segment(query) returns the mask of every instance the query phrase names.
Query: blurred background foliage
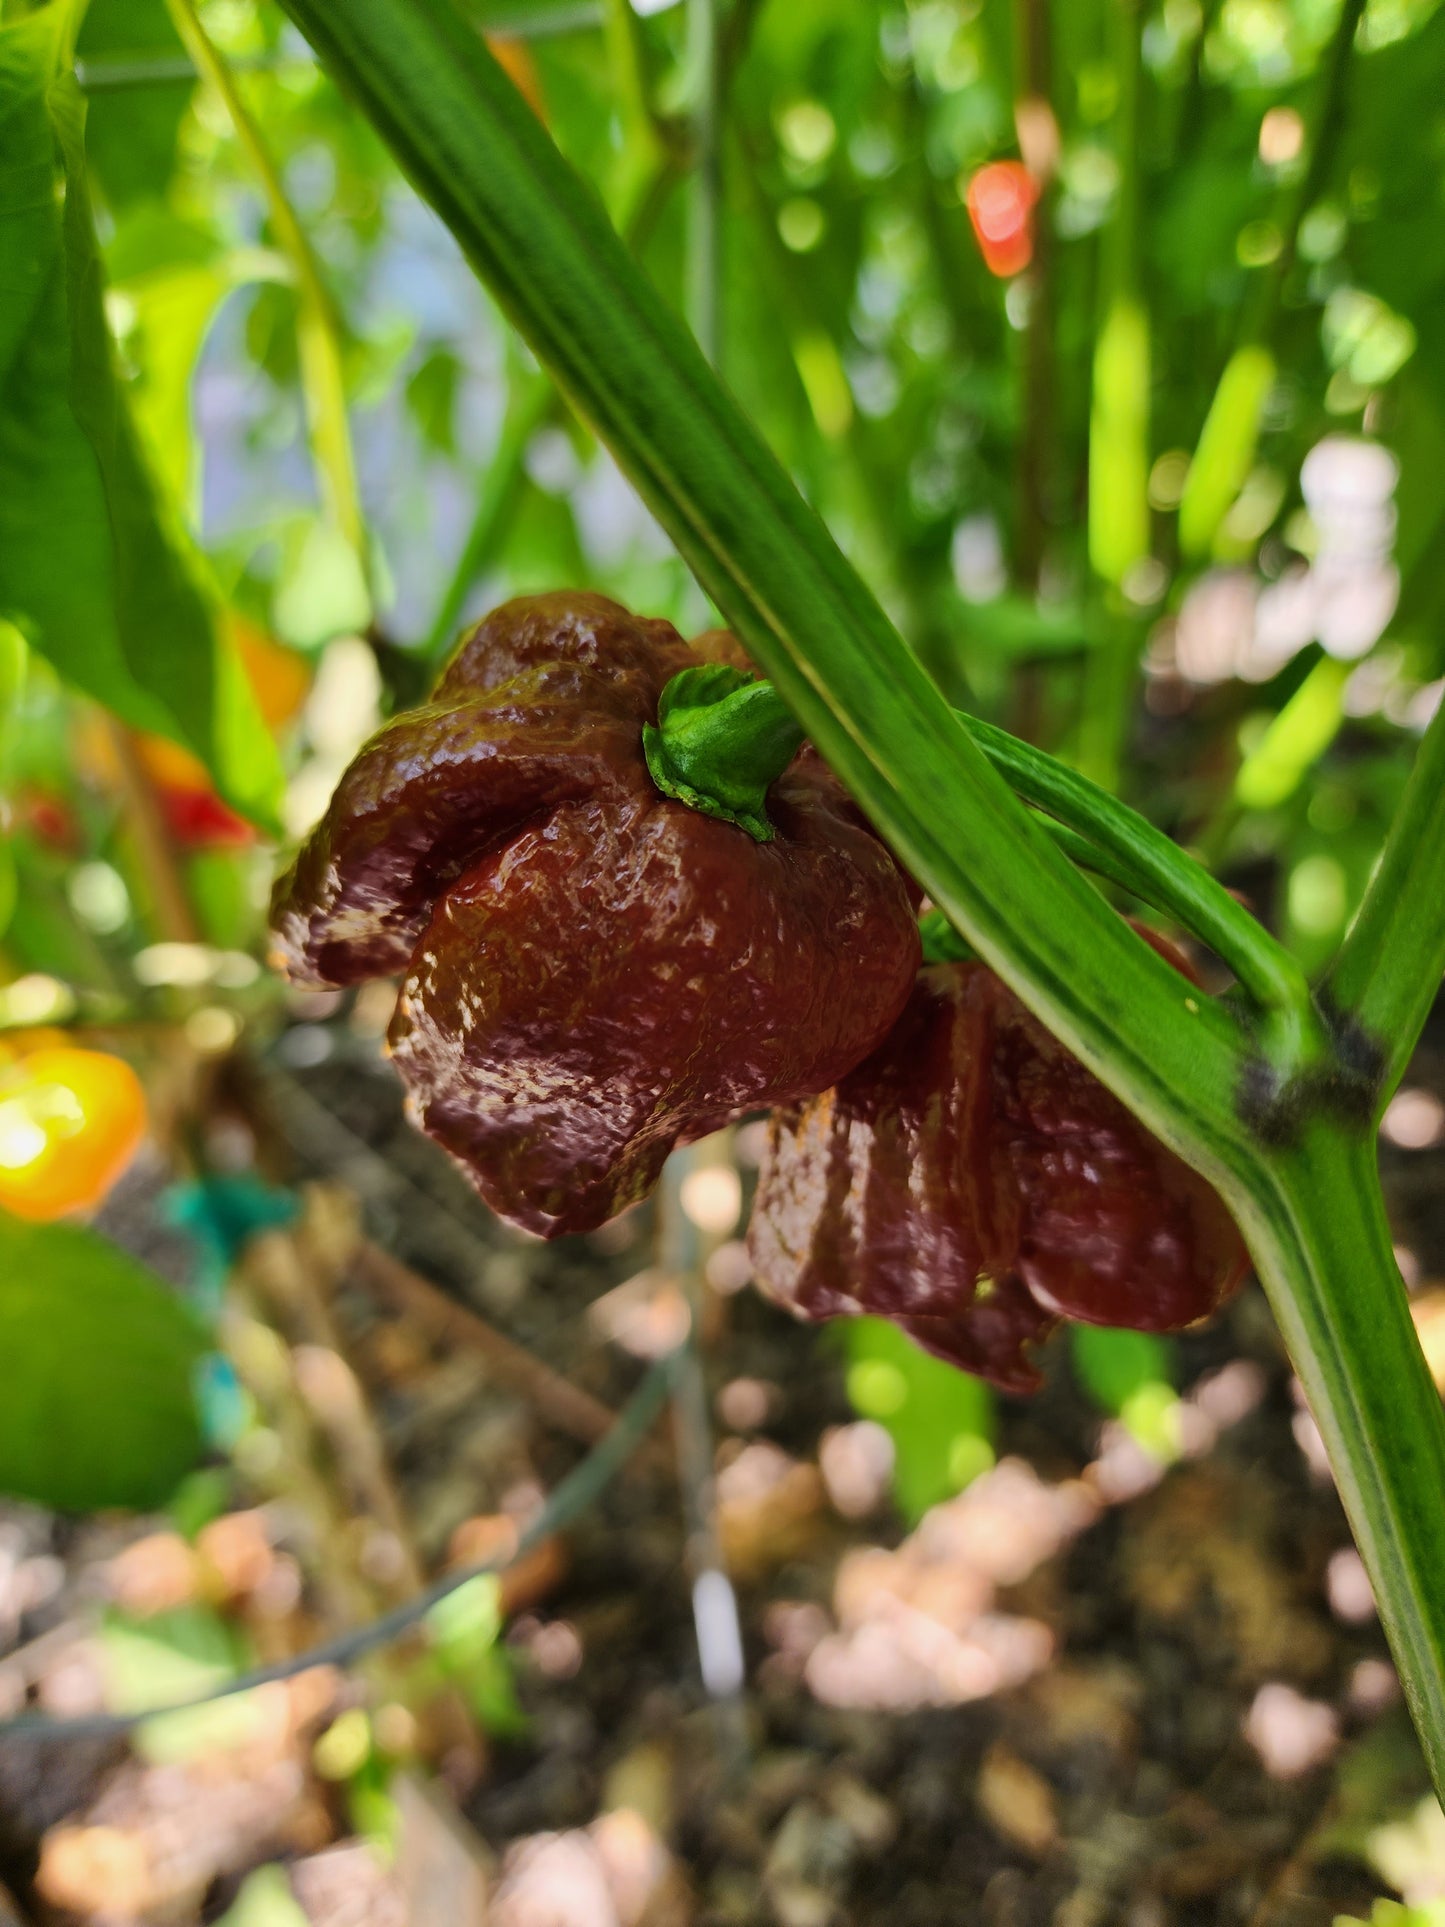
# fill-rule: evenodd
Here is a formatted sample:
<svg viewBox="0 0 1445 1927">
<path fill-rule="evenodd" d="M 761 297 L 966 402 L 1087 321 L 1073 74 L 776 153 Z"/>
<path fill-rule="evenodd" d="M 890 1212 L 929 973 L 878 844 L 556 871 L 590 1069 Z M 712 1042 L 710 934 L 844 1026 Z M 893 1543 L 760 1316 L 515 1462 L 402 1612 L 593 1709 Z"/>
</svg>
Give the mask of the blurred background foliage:
<svg viewBox="0 0 1445 1927">
<path fill-rule="evenodd" d="M 723 8 L 721 370 L 951 697 L 1089 769 L 1207 857 L 1313 964 L 1334 945 L 1359 895 L 1445 672 L 1439 551 L 1445 504 L 1445 14 L 1427 0 L 915 0 L 734 0 Z M 462 624 L 509 594 L 583 581 L 693 631 L 710 611 L 647 513 L 512 338 L 444 234 L 269 0 L 5 0 L 0 23 L 0 760 L 7 834 L 0 878 L 0 1163 L 12 1208 L 31 1218 L 91 1208 L 125 1134 L 90 1085 L 35 1066 L 59 1042 L 126 1056 L 143 1072 L 152 1134 L 189 1179 L 215 1177 L 197 1094 L 237 1053 L 268 1048 L 285 1018 L 265 965 L 264 907 L 278 841 L 306 830 L 355 747 L 388 709 L 421 694 Z M 479 28 L 669 298 L 686 310 L 696 68 L 687 6 L 610 0 L 466 0 Z M 988 1406 L 867 1328 L 848 1341 L 854 1402 L 893 1435 L 902 1507 L 913 1515 L 990 1459 Z M 1074 1353 L 1080 1384 L 1167 1456 L 1173 1397 L 1167 1352 L 1084 1341 Z M 24 1208 L 40 1153 L 76 1176 L 57 1213 Z M 172 1371 L 195 1366 L 175 1334 Z M 117 1259 L 114 1290 L 140 1289 Z"/>
</svg>

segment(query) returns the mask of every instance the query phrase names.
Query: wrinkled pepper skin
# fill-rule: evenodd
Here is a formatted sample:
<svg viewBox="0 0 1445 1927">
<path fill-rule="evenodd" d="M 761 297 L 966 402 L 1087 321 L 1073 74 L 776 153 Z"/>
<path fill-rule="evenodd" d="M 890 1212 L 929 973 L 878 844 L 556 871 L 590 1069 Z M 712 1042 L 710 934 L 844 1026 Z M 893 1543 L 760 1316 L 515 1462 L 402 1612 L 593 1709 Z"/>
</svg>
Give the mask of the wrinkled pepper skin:
<svg viewBox="0 0 1445 1927">
<path fill-rule="evenodd" d="M 834 1083 L 881 1042 L 907 1002 L 920 957 L 911 886 L 816 755 L 805 748 L 769 792 L 776 839 L 767 843 L 658 794 L 643 759 L 642 734 L 670 677 L 703 659 L 747 666 L 732 637 L 714 631 L 690 648 L 668 623 L 638 619 L 602 596 L 572 593 L 518 599 L 496 611 L 466 637 L 428 704 L 388 724 L 359 754 L 272 903 L 281 960 L 297 982 L 336 985 L 404 971 L 390 1042 L 417 1121 L 460 1161 L 482 1195 L 500 1215 L 544 1237 L 591 1230 L 647 1194 L 671 1149 L 746 1111 L 807 1097 Z"/>
<path fill-rule="evenodd" d="M 1241 1282 L 1248 1263 L 1241 1238 L 1212 1187 L 1156 1140 L 1030 1013 L 999 978 L 980 962 L 932 964 L 921 971 L 907 1009 L 884 1044 L 831 1091 L 773 1117 L 748 1239 L 756 1275 L 764 1291 L 805 1318 L 865 1313 L 890 1317 L 927 1349 L 1014 1392 L 1032 1390 L 1040 1378 L 1031 1351 L 1060 1318 L 1157 1332 L 1179 1329 L 1213 1312 Z M 1183 959 L 1150 934 L 1150 941 L 1183 969 Z"/>
</svg>

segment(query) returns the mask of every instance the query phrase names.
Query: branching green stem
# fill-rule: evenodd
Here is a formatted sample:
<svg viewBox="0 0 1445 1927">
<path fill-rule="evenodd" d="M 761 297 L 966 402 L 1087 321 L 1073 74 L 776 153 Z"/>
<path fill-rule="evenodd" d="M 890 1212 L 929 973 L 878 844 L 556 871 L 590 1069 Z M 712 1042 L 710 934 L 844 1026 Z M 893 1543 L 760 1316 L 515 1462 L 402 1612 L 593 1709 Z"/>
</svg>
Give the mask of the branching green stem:
<svg viewBox="0 0 1445 1927">
<path fill-rule="evenodd" d="M 1224 960 L 1262 1011 L 1272 1012 L 1283 1024 L 1282 1055 L 1303 1064 L 1319 1058 L 1326 1045 L 1306 978 L 1296 961 L 1212 875 L 1147 819 L 1063 763 L 987 723 L 968 717 L 969 732 L 1017 793 L 1081 835 L 1115 863 L 1106 873 L 1155 907 L 1168 913 Z"/>
</svg>

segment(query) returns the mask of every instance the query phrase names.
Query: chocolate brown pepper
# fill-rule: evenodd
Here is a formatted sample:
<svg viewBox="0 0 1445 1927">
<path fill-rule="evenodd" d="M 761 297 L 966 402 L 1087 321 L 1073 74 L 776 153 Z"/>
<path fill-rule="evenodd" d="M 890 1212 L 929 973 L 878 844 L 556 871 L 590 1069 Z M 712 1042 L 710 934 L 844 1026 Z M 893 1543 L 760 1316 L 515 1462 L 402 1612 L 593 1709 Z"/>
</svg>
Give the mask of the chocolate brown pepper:
<svg viewBox="0 0 1445 1927">
<path fill-rule="evenodd" d="M 910 885 L 821 761 L 806 747 L 769 792 L 774 838 L 766 842 L 658 794 L 643 758 L 642 735 L 671 676 L 706 659 L 747 667 L 733 639 L 714 631 L 691 649 L 668 623 L 639 619 L 602 596 L 568 593 L 518 599 L 497 610 L 466 637 L 428 705 L 395 719 L 362 749 L 275 896 L 272 915 L 282 961 L 296 982 L 339 985 L 404 971 L 390 1042 L 417 1121 L 455 1156 L 497 1213 L 543 1236 L 594 1229 L 648 1192 L 670 1150 L 747 1111 L 800 1100 L 834 1083 L 881 1042 L 907 1001 L 920 954 Z"/>
<path fill-rule="evenodd" d="M 1179 1329 L 1214 1311 L 1240 1283 L 1248 1262 L 1240 1236 L 1212 1187 L 1159 1142 L 1065 1049 L 987 966 L 971 961 L 930 965 L 921 971 L 906 1010 L 884 1044 L 831 1091 L 774 1116 L 748 1237 L 757 1279 L 764 1291 L 807 1319 L 866 1313 L 890 1317 L 928 1349 L 1015 1392 L 1039 1382 L 1031 1351 L 1060 1318 L 1157 1332 Z"/>
</svg>

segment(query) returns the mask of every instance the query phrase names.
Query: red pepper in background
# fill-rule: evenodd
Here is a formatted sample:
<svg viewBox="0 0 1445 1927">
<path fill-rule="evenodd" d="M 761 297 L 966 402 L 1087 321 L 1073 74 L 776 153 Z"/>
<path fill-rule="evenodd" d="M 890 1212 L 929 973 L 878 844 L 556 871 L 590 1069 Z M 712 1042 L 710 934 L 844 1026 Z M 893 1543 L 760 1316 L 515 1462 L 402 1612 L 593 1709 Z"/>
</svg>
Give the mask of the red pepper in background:
<svg viewBox="0 0 1445 1927">
<path fill-rule="evenodd" d="M 1040 1378 L 1029 1353 L 1060 1318 L 1157 1332 L 1179 1329 L 1214 1311 L 1243 1280 L 1248 1255 L 1223 1205 L 1206 1181 L 1151 1136 L 985 965 L 973 961 L 930 965 L 921 971 L 908 1007 L 883 1046 L 831 1091 L 773 1119 L 748 1237 L 755 1273 L 763 1290 L 805 1318 L 866 1313 L 890 1317 L 927 1349 L 1012 1391 L 1030 1391 Z M 1167 959 L 1189 974 L 1177 951 L 1144 932 Z"/>
<path fill-rule="evenodd" d="M 158 798 L 167 830 L 180 849 L 243 848 L 257 840 L 254 828 L 227 805 L 210 788 L 158 787 Z"/>
<path fill-rule="evenodd" d="M 339 985 L 405 970 L 390 1042 L 418 1122 L 459 1160 L 498 1214 L 544 1236 L 593 1229 L 647 1193 L 671 1149 L 746 1111 L 798 1100 L 829 1087 L 882 1041 L 908 1000 L 920 954 L 910 885 L 821 761 L 806 747 L 771 788 L 768 808 L 777 833 L 768 843 L 658 793 L 643 756 L 642 735 L 671 676 L 706 659 L 746 666 L 734 639 L 716 631 L 689 648 L 669 623 L 638 618 L 600 595 L 564 593 L 513 600 L 466 636 L 428 705 L 393 720 L 361 750 L 273 900 L 281 960 L 300 983 Z"/>
<path fill-rule="evenodd" d="M 967 210 L 987 269 L 996 276 L 1007 279 L 1025 270 L 1033 259 L 1033 211 L 1039 195 L 1039 184 L 1027 166 L 1020 161 L 1006 160 L 986 164 L 972 175 L 966 193 Z"/>
</svg>

